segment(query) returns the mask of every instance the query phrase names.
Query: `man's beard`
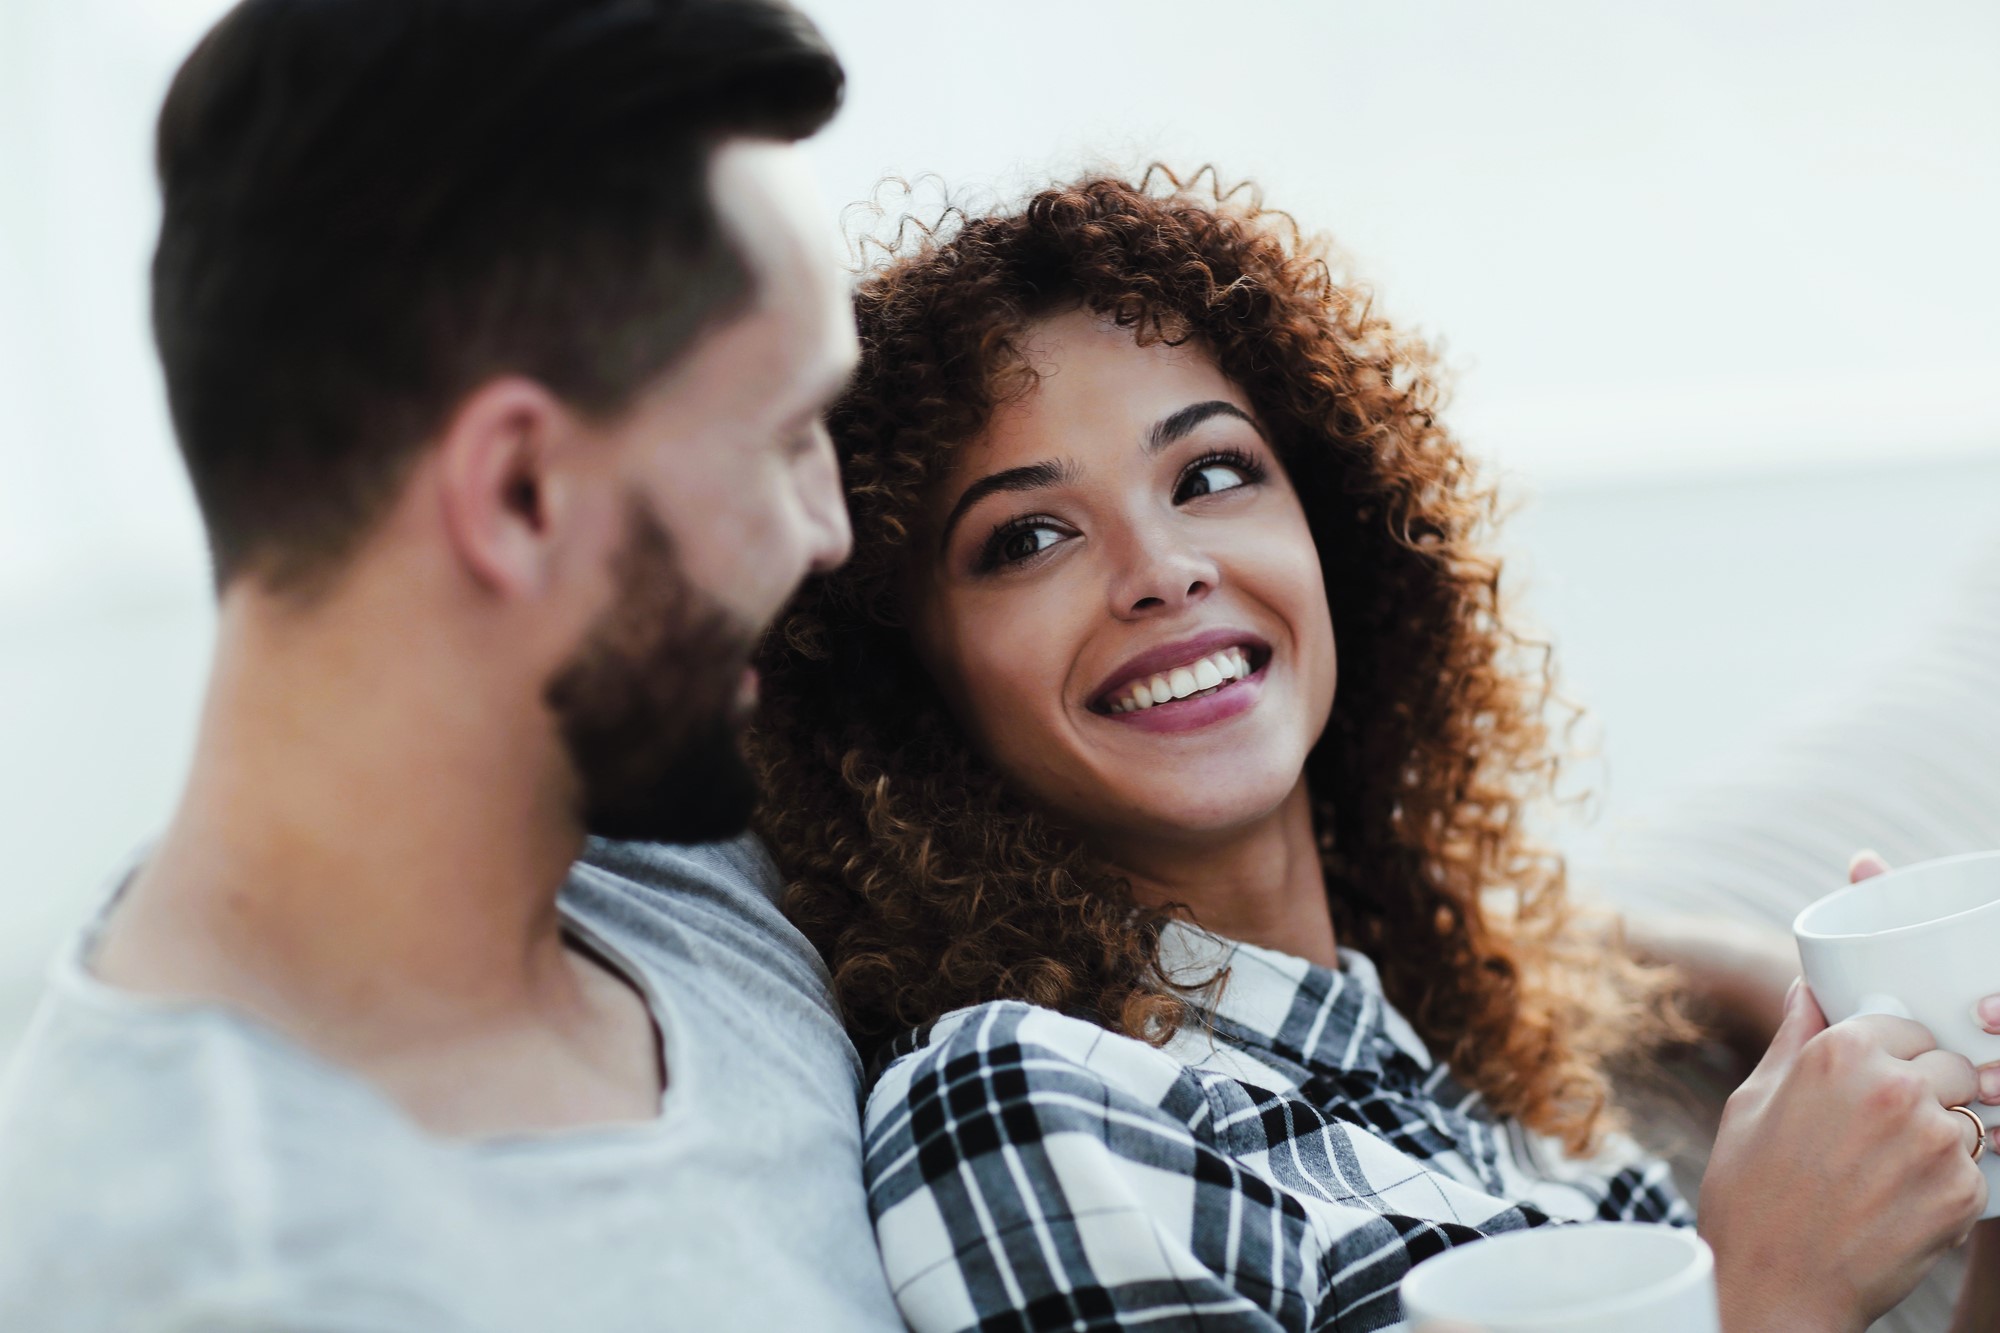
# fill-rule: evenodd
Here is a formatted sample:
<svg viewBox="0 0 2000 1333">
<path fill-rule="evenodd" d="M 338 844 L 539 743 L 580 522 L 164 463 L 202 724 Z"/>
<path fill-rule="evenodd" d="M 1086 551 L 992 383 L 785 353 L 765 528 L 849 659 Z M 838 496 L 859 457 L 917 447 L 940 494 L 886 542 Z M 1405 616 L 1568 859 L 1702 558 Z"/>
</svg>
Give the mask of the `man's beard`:
<svg viewBox="0 0 2000 1333">
<path fill-rule="evenodd" d="M 741 747 L 745 718 L 737 696 L 757 635 L 693 584 L 680 566 L 671 536 L 643 505 L 634 503 L 626 543 L 615 559 L 616 600 L 594 625 L 575 657 L 554 676 L 544 692 L 582 786 L 580 818 L 587 832 L 610 838 L 695 842 L 731 837 L 747 829 L 758 791 Z"/>
</svg>

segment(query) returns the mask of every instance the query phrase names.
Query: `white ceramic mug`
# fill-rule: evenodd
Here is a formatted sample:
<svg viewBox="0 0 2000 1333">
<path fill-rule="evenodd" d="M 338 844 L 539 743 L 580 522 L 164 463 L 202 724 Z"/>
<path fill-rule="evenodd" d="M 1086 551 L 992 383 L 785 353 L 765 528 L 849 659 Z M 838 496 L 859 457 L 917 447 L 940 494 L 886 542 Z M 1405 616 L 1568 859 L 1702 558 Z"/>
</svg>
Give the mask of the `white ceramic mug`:
<svg viewBox="0 0 2000 1333">
<path fill-rule="evenodd" d="M 1983 852 L 1917 863 L 1854 884 L 1822 898 L 1801 912 L 1793 924 L 1805 977 L 1829 1023 L 1866 1013 L 1885 1013 L 1910 1018 L 1929 1029 L 1940 1048 L 1964 1055 L 1977 1066 L 2000 1059 L 2000 1037 L 1985 1032 L 1973 1009 L 1980 997 L 2000 991 L 2000 852 Z M 1980 1159 L 1990 1187 L 1985 1218 L 2000 1216 L 2000 1158 L 1989 1137 L 1989 1151 Z M 1970 1104 L 1989 1129 L 2000 1121 L 2000 1109 Z"/>
<path fill-rule="evenodd" d="M 1403 1315 L 1417 1333 L 1438 1322 L 1470 1325 L 1487 1333 L 1720 1333 L 1712 1251 L 1692 1229 L 1653 1224 L 1596 1222 L 1542 1226 L 1453 1247 L 1415 1267 L 1402 1282 Z"/>
</svg>

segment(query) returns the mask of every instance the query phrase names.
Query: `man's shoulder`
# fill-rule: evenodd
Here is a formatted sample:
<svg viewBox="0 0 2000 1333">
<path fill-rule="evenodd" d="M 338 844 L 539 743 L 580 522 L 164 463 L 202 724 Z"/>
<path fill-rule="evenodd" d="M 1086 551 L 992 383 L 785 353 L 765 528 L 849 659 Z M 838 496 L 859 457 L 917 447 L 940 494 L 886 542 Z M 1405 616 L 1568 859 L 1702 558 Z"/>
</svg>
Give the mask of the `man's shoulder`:
<svg viewBox="0 0 2000 1333">
<path fill-rule="evenodd" d="M 708 844 L 673 844 L 591 838 L 571 874 L 564 899 L 612 915 L 616 924 L 646 934 L 694 933 L 703 936 L 766 938 L 792 952 L 812 955 L 811 948 L 780 911 L 783 882 L 768 853 L 752 834 L 728 841 Z"/>
<path fill-rule="evenodd" d="M 414 1134 L 373 1094 L 243 1023 L 201 1006 L 119 1006 L 114 998 L 66 994 L 59 988 L 46 996 L 0 1090 L 0 1303 L 47 1313 L 50 1327 L 106 1327 L 84 1317 L 86 1312 L 206 1310 L 214 1317 L 201 1327 L 233 1327 L 230 1311 L 270 1310 L 290 1295 L 276 1289 L 273 1257 L 292 1235 L 335 1232 L 370 1210 L 368 1182 L 400 1175 L 398 1143 L 414 1144 Z"/>
<path fill-rule="evenodd" d="M 754 834 L 745 834 L 732 839 L 702 844 L 682 844 L 590 838 L 581 863 L 644 884 L 714 897 L 741 910 L 757 911 L 764 906 L 775 912 L 782 893 L 782 879 L 768 851 Z"/>
<path fill-rule="evenodd" d="M 851 1108 L 858 1093 L 859 1063 L 842 1024 L 827 968 L 810 943 L 778 908 L 781 878 L 761 844 L 748 836 L 728 842 L 696 846 L 591 840 L 564 892 L 565 908 L 648 971 L 666 1008 L 701 1032 L 704 1047 L 732 1079 L 807 1079 Z"/>
<path fill-rule="evenodd" d="M 16 1170 L 25 1163 L 24 1141 L 86 1144 L 98 1156 L 119 1152 L 147 1153 L 154 1142 L 176 1143 L 175 1161 L 245 1143 L 277 1148 L 294 1106 L 314 1108 L 313 1121 L 382 1114 L 387 1107 L 377 1094 L 247 1016 L 218 1003 L 131 995 L 80 977 L 59 974 L 44 995 L 0 1085 L 0 1163 Z M 204 1137 L 193 1131 L 212 1123 L 227 1134 Z"/>
<path fill-rule="evenodd" d="M 618 943 L 673 962 L 731 975 L 757 991 L 776 985 L 809 996 L 817 1008 L 833 1014 L 830 978 L 816 951 L 779 908 L 783 882 L 768 853 L 753 835 L 724 842 L 687 845 L 591 839 L 565 890 L 565 902 Z"/>
</svg>

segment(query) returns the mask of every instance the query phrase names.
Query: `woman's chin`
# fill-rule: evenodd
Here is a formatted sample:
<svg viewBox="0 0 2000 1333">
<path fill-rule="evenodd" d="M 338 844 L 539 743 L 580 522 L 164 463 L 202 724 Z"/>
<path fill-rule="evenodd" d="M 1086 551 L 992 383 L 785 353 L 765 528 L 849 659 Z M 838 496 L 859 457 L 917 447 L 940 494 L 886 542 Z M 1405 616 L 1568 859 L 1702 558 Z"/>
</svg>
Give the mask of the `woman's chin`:
<svg viewBox="0 0 2000 1333">
<path fill-rule="evenodd" d="M 1125 807 L 1121 817 L 1114 817 L 1109 823 L 1126 825 L 1121 831 L 1128 838 L 1148 837 L 1163 842 L 1184 844 L 1226 840 L 1254 828 L 1276 815 L 1296 785 L 1296 774 L 1290 782 L 1235 786 L 1224 796 L 1218 791 L 1195 788 L 1165 788 L 1165 784 L 1156 785 L 1152 791 L 1134 794 L 1119 804 Z"/>
</svg>

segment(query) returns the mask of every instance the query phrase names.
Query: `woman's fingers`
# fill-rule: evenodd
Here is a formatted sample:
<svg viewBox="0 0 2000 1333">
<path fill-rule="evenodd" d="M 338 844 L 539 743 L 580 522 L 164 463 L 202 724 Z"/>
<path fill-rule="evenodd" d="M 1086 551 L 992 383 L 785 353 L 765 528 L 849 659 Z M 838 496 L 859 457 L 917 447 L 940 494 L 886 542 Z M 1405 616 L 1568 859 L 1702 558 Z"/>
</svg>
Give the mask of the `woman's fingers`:
<svg viewBox="0 0 2000 1333">
<path fill-rule="evenodd" d="M 1884 858 L 1872 850 L 1864 849 L 1855 853 L 1851 858 L 1848 869 L 1848 878 L 1851 884 L 1889 872 L 1890 867 Z"/>
<path fill-rule="evenodd" d="M 1899 1060 L 1913 1060 L 1918 1056 L 1936 1049 L 1937 1043 L 1928 1029 L 1913 1020 L 1885 1014 L 1861 1014 L 1828 1028 L 1828 1036 L 1845 1030 L 1847 1039 L 1859 1039 Z"/>
<path fill-rule="evenodd" d="M 1961 1055 L 1941 1050 L 1932 1050 L 1918 1055 L 1910 1062 L 1920 1073 L 1941 1106 L 1970 1106 L 1978 1101 L 1978 1079 L 1971 1062 Z"/>
</svg>

